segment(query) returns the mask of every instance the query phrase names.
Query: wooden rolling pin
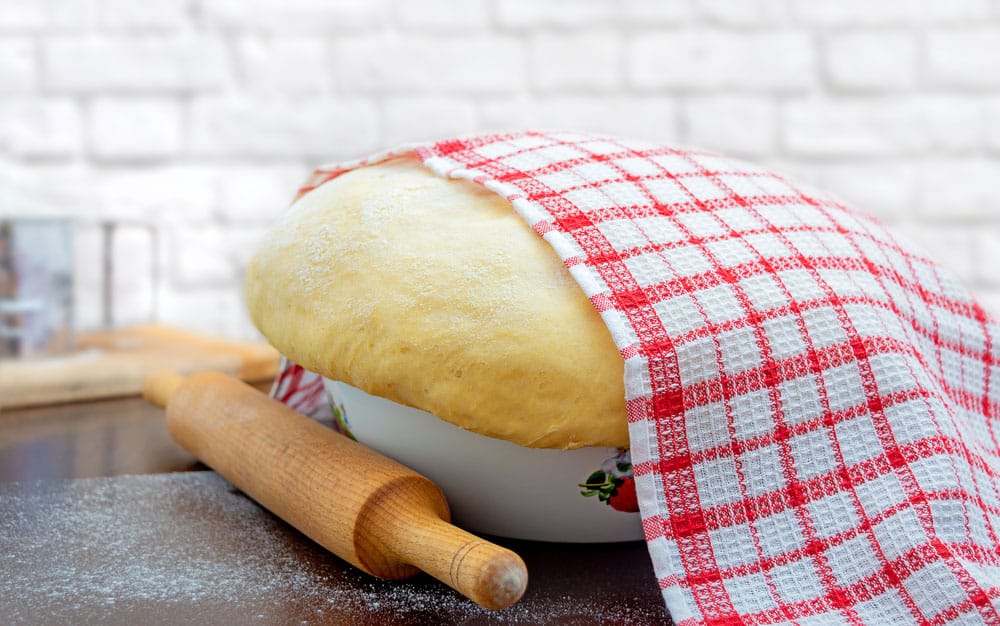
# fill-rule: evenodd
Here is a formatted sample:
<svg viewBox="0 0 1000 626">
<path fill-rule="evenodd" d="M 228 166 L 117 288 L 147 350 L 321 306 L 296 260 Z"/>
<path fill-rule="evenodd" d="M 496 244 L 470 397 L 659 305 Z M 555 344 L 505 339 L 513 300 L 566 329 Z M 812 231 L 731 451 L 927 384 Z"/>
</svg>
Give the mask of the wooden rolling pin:
<svg viewBox="0 0 1000 626">
<path fill-rule="evenodd" d="M 429 479 L 308 418 L 235 379 L 220 373 L 206 372 L 185 377 L 161 370 L 146 377 L 143 394 L 149 401 L 166 408 L 168 429 L 176 442 L 265 507 L 327 549 L 369 574 L 386 579 L 400 579 L 424 571 L 489 609 L 503 609 L 521 598 L 527 583 L 527 570 L 521 558 L 511 551 L 481 539 L 450 524 L 450 512 L 442 492 Z"/>
</svg>

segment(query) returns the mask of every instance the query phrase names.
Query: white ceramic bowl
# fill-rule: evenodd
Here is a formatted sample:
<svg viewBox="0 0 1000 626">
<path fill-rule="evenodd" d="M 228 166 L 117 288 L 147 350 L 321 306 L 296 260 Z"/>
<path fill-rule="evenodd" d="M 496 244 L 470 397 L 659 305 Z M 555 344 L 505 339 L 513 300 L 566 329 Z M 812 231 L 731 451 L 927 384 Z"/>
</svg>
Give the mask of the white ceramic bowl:
<svg viewBox="0 0 1000 626">
<path fill-rule="evenodd" d="M 476 532 L 520 539 L 563 542 L 617 542 L 643 539 L 639 513 L 618 511 L 603 499 L 613 500 L 617 506 L 628 508 L 630 469 L 615 462 L 628 459 L 616 448 L 584 448 L 567 451 L 529 448 L 464 430 L 423 411 L 374 396 L 339 381 L 326 380 L 326 389 L 340 421 L 357 440 L 429 477 L 446 493 L 454 523 Z M 598 485 L 601 476 L 608 477 L 601 496 Z M 594 487 L 580 487 L 592 478 Z"/>
</svg>

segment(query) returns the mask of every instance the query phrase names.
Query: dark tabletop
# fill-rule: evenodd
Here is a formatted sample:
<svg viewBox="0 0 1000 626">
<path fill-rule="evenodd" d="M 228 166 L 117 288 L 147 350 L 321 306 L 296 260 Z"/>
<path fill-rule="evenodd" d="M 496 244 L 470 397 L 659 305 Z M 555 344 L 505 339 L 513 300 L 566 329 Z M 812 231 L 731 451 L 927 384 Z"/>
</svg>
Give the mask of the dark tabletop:
<svg viewBox="0 0 1000 626">
<path fill-rule="evenodd" d="M 352 568 L 258 506 L 213 472 L 207 471 L 168 438 L 161 411 L 137 399 L 128 399 L 0 413 L 0 620 L 5 624 L 469 624 L 668 624 L 645 544 L 562 544 L 491 539 L 518 552 L 529 566 L 529 587 L 522 601 L 503 612 L 492 612 L 478 607 L 428 576 L 397 582 L 379 581 Z"/>
</svg>

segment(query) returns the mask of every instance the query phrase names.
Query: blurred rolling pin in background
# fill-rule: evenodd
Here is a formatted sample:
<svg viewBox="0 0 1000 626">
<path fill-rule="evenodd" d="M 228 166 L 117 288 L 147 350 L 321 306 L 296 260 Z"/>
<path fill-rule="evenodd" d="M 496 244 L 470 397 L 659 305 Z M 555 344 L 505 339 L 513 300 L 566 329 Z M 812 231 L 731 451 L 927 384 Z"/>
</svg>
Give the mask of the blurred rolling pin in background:
<svg viewBox="0 0 1000 626">
<path fill-rule="evenodd" d="M 429 479 L 300 414 L 234 378 L 213 371 L 183 377 L 171 371 L 157 371 L 146 377 L 143 394 L 149 402 L 166 407 L 168 429 L 175 441 L 273 513 L 327 549 L 369 574 L 386 579 L 401 579 L 425 571 L 485 608 L 502 610 L 521 598 L 527 585 L 527 569 L 516 553 L 481 539 L 450 524 L 450 511 L 442 493 Z"/>
</svg>

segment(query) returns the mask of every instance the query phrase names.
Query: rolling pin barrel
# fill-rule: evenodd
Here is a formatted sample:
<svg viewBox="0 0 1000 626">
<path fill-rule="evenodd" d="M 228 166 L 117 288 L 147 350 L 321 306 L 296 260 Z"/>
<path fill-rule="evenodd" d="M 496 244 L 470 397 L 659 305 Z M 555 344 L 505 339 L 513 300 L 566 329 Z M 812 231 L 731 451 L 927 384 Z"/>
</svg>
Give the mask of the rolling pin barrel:
<svg viewBox="0 0 1000 626">
<path fill-rule="evenodd" d="M 448 523 L 450 515 L 444 496 L 430 480 L 300 414 L 229 376 L 207 371 L 184 378 L 172 372 L 157 372 L 147 378 L 143 393 L 150 401 L 167 407 L 167 425 L 175 441 L 268 509 L 324 547 L 368 573 L 386 579 L 406 578 L 422 569 L 486 608 L 501 609 L 517 601 L 524 592 L 528 576 L 523 562 L 514 552 L 482 540 Z"/>
</svg>

